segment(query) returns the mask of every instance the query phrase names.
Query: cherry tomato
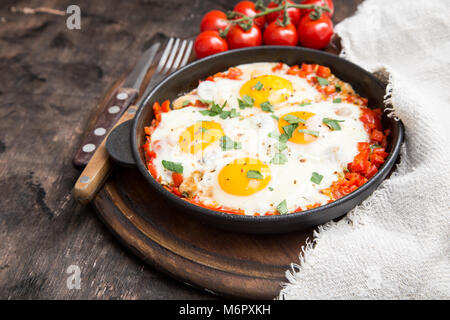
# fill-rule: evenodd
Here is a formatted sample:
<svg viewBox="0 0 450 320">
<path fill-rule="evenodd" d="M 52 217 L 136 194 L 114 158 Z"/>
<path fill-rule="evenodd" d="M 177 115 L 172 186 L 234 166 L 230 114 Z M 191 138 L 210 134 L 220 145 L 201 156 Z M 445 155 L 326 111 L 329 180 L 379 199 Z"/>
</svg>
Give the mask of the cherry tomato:
<svg viewBox="0 0 450 320">
<path fill-rule="evenodd" d="M 241 13 L 247 16 L 253 17 L 255 15 L 261 11 L 256 10 L 255 5 L 253 2 L 249 1 L 241 1 L 234 7 L 233 11 Z M 265 16 L 260 16 L 262 17 L 255 18 L 254 21 L 255 24 L 262 29 L 264 28 L 265 24 Z M 239 19 L 239 16 L 235 18 Z"/>
<path fill-rule="evenodd" d="M 264 44 L 269 45 L 276 45 L 295 46 L 298 42 L 298 38 L 296 29 L 293 24 L 289 24 L 285 26 L 280 25 L 279 21 L 274 21 L 268 25 L 264 32 Z"/>
<path fill-rule="evenodd" d="M 322 14 L 320 18 L 314 21 L 309 14 L 302 18 L 299 25 L 297 30 L 300 43 L 302 46 L 315 49 L 319 49 L 323 48 L 328 45 L 333 34 L 333 25 L 331 19 L 326 15 Z"/>
<path fill-rule="evenodd" d="M 297 8 L 288 8 L 287 10 L 290 21 L 295 27 L 299 24 L 301 17 L 301 10 Z M 270 23 L 278 19 L 282 19 L 283 17 L 283 10 L 280 11 L 271 13 L 265 16 L 268 23 Z M 267 5 L 268 9 L 278 7 L 279 5 L 272 1 Z M 294 2 L 290 0 L 286 0 L 288 1 L 288 3 L 294 4 Z M 284 4 L 284 1 L 281 3 Z"/>
<path fill-rule="evenodd" d="M 226 14 L 224 12 L 217 10 L 213 10 L 204 15 L 201 22 L 200 27 L 201 32 L 209 30 L 224 30 L 228 25 Z"/>
<path fill-rule="evenodd" d="M 203 32 L 198 35 L 195 41 L 194 47 L 197 58 L 202 58 L 214 54 L 228 50 L 228 46 L 226 41 L 222 38 L 220 36 L 218 31 L 208 30 Z"/>
<path fill-rule="evenodd" d="M 252 26 L 249 30 L 245 31 L 238 25 L 233 25 L 230 29 L 227 35 L 227 41 L 230 49 L 242 48 L 245 47 L 258 46 L 262 44 L 262 35 L 260 29 L 256 25 L 252 25 Z"/>
<path fill-rule="evenodd" d="M 332 0 L 304 0 L 300 3 L 306 5 L 315 5 L 324 6 L 325 4 L 328 5 L 329 9 L 331 10 L 330 12 L 326 12 L 324 11 L 323 13 L 328 15 L 331 18 L 334 12 L 334 5 Z M 303 17 L 313 11 L 313 9 L 302 9 L 301 12 L 301 16 Z"/>
</svg>

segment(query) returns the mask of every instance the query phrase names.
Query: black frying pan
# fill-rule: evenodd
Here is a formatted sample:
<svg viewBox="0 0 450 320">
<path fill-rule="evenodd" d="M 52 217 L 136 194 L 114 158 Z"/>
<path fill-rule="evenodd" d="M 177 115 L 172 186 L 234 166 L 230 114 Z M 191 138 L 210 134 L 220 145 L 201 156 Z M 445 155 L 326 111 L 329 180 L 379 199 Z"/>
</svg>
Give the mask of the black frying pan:
<svg viewBox="0 0 450 320">
<path fill-rule="evenodd" d="M 375 176 L 358 189 L 342 198 L 317 208 L 292 214 L 273 216 L 249 216 L 235 215 L 216 211 L 197 206 L 181 199 L 165 189 L 151 176 L 146 167 L 141 147 L 145 141 L 144 127 L 149 125 L 153 117 L 152 105 L 155 101 L 162 102 L 168 99 L 172 101 L 180 95 L 193 89 L 198 85 L 198 81 L 218 72 L 225 71 L 230 67 L 241 64 L 257 62 L 283 62 L 289 65 L 305 63 L 316 63 L 330 67 L 333 73 L 342 80 L 351 84 L 358 94 L 369 99 L 369 107 L 384 107 L 383 100 L 385 93 L 385 87 L 373 75 L 356 65 L 334 55 L 319 51 L 295 47 L 262 46 L 264 47 L 247 48 L 229 51 L 199 60 L 190 64 L 168 76 L 165 80 L 159 83 L 149 94 L 140 107 L 134 119 L 127 122 L 116 128 L 110 135 L 107 142 L 107 148 L 112 158 L 122 165 L 131 166 L 136 166 L 149 184 L 149 192 L 157 192 L 166 200 L 180 207 L 186 214 L 219 228 L 240 232 L 255 233 L 281 233 L 321 224 L 344 215 L 368 197 L 386 177 L 392 168 L 398 156 L 404 133 L 402 122 L 383 116 L 383 126 L 390 129 L 388 150 L 390 154 Z"/>
</svg>

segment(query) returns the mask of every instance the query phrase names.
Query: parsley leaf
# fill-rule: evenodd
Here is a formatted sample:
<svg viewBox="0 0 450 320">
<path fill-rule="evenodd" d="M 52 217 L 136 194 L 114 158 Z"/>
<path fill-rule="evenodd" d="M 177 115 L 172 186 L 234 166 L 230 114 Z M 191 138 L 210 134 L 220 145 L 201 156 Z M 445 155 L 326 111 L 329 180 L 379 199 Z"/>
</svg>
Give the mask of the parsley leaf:
<svg viewBox="0 0 450 320">
<path fill-rule="evenodd" d="M 280 134 L 279 139 L 278 137 L 280 143 L 285 143 L 290 139 L 290 135 L 289 137 L 286 133 L 281 135 Z"/>
<path fill-rule="evenodd" d="M 340 127 L 339 122 L 343 122 L 346 120 L 336 120 L 327 118 L 323 118 L 323 123 L 329 127 L 332 131 L 337 131 L 341 130 L 341 125 Z"/>
<path fill-rule="evenodd" d="M 275 115 L 271 115 L 271 117 L 277 121 L 279 121 L 279 117 L 278 117 Z"/>
<path fill-rule="evenodd" d="M 342 99 L 341 98 L 337 98 L 333 100 L 333 103 L 341 103 L 342 101 Z"/>
<path fill-rule="evenodd" d="M 260 106 L 262 111 L 269 112 L 274 112 L 274 106 L 268 101 L 261 103 Z"/>
<path fill-rule="evenodd" d="M 203 110 L 199 111 L 202 115 L 209 116 L 211 116 L 210 111 L 208 108 L 207 110 Z"/>
<path fill-rule="evenodd" d="M 282 202 L 278 204 L 277 209 L 278 212 L 283 215 L 288 213 L 287 204 L 286 200 L 283 200 Z"/>
<path fill-rule="evenodd" d="M 287 156 L 281 153 L 278 153 L 274 155 L 274 156 L 270 161 L 270 163 L 278 165 L 282 165 L 286 163 L 288 161 Z"/>
<path fill-rule="evenodd" d="M 372 144 L 374 145 L 370 145 L 370 149 L 372 153 L 374 150 L 374 149 L 381 148 L 382 148 L 382 146 L 377 144 Z"/>
<path fill-rule="evenodd" d="M 229 116 L 230 118 L 231 112 L 232 111 L 222 111 L 219 116 L 220 116 L 221 119 L 227 119 Z"/>
<path fill-rule="evenodd" d="M 183 173 L 183 167 L 181 163 L 172 162 L 170 161 L 162 160 L 162 164 L 164 167 L 166 169 L 173 172 L 179 173 Z"/>
<path fill-rule="evenodd" d="M 263 84 L 262 83 L 258 81 L 253 87 L 254 89 L 259 91 L 263 88 Z"/>
<path fill-rule="evenodd" d="M 229 117 L 232 118 L 239 117 L 240 115 L 240 113 L 236 111 L 237 110 L 233 108 L 230 112 L 230 113 Z"/>
<path fill-rule="evenodd" d="M 300 103 L 299 106 L 304 106 L 313 104 L 310 102 L 302 102 L 304 103 Z"/>
<path fill-rule="evenodd" d="M 304 123 L 306 122 L 305 120 L 294 115 L 288 114 L 283 117 L 284 120 L 291 124 L 298 124 L 300 122 Z"/>
<path fill-rule="evenodd" d="M 298 129 L 298 132 L 311 135 L 318 137 L 319 136 L 319 132 L 317 131 L 310 130 L 304 129 Z"/>
<path fill-rule="evenodd" d="M 270 137 L 275 139 L 279 139 L 280 135 L 277 131 L 272 131 L 274 132 L 271 132 L 267 135 Z"/>
<path fill-rule="evenodd" d="M 330 83 L 329 82 L 326 78 L 324 78 L 317 76 L 316 78 L 318 82 L 320 85 L 321 86 L 326 86 Z"/>
<path fill-rule="evenodd" d="M 298 124 L 289 124 L 291 125 L 284 126 L 282 127 L 285 133 L 288 137 L 289 140 L 292 136 L 295 130 L 298 126 Z"/>
<path fill-rule="evenodd" d="M 220 145 L 222 149 L 222 151 L 225 151 L 233 149 L 240 149 L 242 148 L 242 144 L 239 142 L 234 141 L 230 138 L 227 136 L 222 136 L 220 139 Z"/>
<path fill-rule="evenodd" d="M 313 172 L 310 180 L 311 181 L 316 184 L 320 184 L 323 178 L 323 176 L 316 172 Z"/>
<path fill-rule="evenodd" d="M 249 108 L 253 107 L 254 102 L 254 98 L 248 95 L 243 95 L 242 97 L 242 101 L 241 99 L 237 99 L 239 104 L 239 108 L 242 109 Z"/>
<path fill-rule="evenodd" d="M 185 100 L 182 105 L 182 107 L 184 107 L 190 104 L 190 101 L 189 100 Z"/>
<path fill-rule="evenodd" d="M 247 173 L 247 177 L 251 179 L 262 179 L 260 180 L 264 179 L 264 177 L 259 171 L 255 170 L 248 170 Z"/>
</svg>

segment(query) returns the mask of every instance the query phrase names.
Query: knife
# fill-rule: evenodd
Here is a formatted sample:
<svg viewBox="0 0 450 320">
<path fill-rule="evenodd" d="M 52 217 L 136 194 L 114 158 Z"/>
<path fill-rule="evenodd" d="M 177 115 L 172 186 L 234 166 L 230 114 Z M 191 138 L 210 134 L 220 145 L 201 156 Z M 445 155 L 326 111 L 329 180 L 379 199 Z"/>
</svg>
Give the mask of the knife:
<svg viewBox="0 0 450 320">
<path fill-rule="evenodd" d="M 96 150 L 125 111 L 137 98 L 142 83 L 150 66 L 151 65 L 160 46 L 159 41 L 144 52 L 141 56 L 133 69 L 124 81 L 121 87 L 116 90 L 113 95 L 102 108 L 96 121 L 92 131 L 86 135 L 82 142 L 73 159 L 73 164 L 77 167 L 82 167 L 87 165 Z"/>
</svg>

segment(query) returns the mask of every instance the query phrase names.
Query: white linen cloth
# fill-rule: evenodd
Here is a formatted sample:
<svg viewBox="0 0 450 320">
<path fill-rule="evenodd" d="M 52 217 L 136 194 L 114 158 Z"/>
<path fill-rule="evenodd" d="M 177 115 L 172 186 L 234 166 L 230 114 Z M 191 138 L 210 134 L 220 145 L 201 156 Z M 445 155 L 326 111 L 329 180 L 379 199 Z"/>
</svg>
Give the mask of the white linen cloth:
<svg viewBox="0 0 450 320">
<path fill-rule="evenodd" d="M 315 232 L 313 241 L 301 250 L 300 261 L 287 271 L 288 282 L 280 293 L 280 299 L 450 299 L 450 142 L 450 0 L 366 0 L 359 7 L 355 15 L 336 26 L 335 31 L 342 39 L 343 57 L 370 71 L 385 70 L 389 76 L 389 84 L 386 98 L 393 106 L 393 114 L 403 121 L 406 131 L 406 138 L 401 154 L 401 161 L 390 178 L 384 181 L 374 194 L 337 223 L 332 222 L 318 228 Z"/>
</svg>

